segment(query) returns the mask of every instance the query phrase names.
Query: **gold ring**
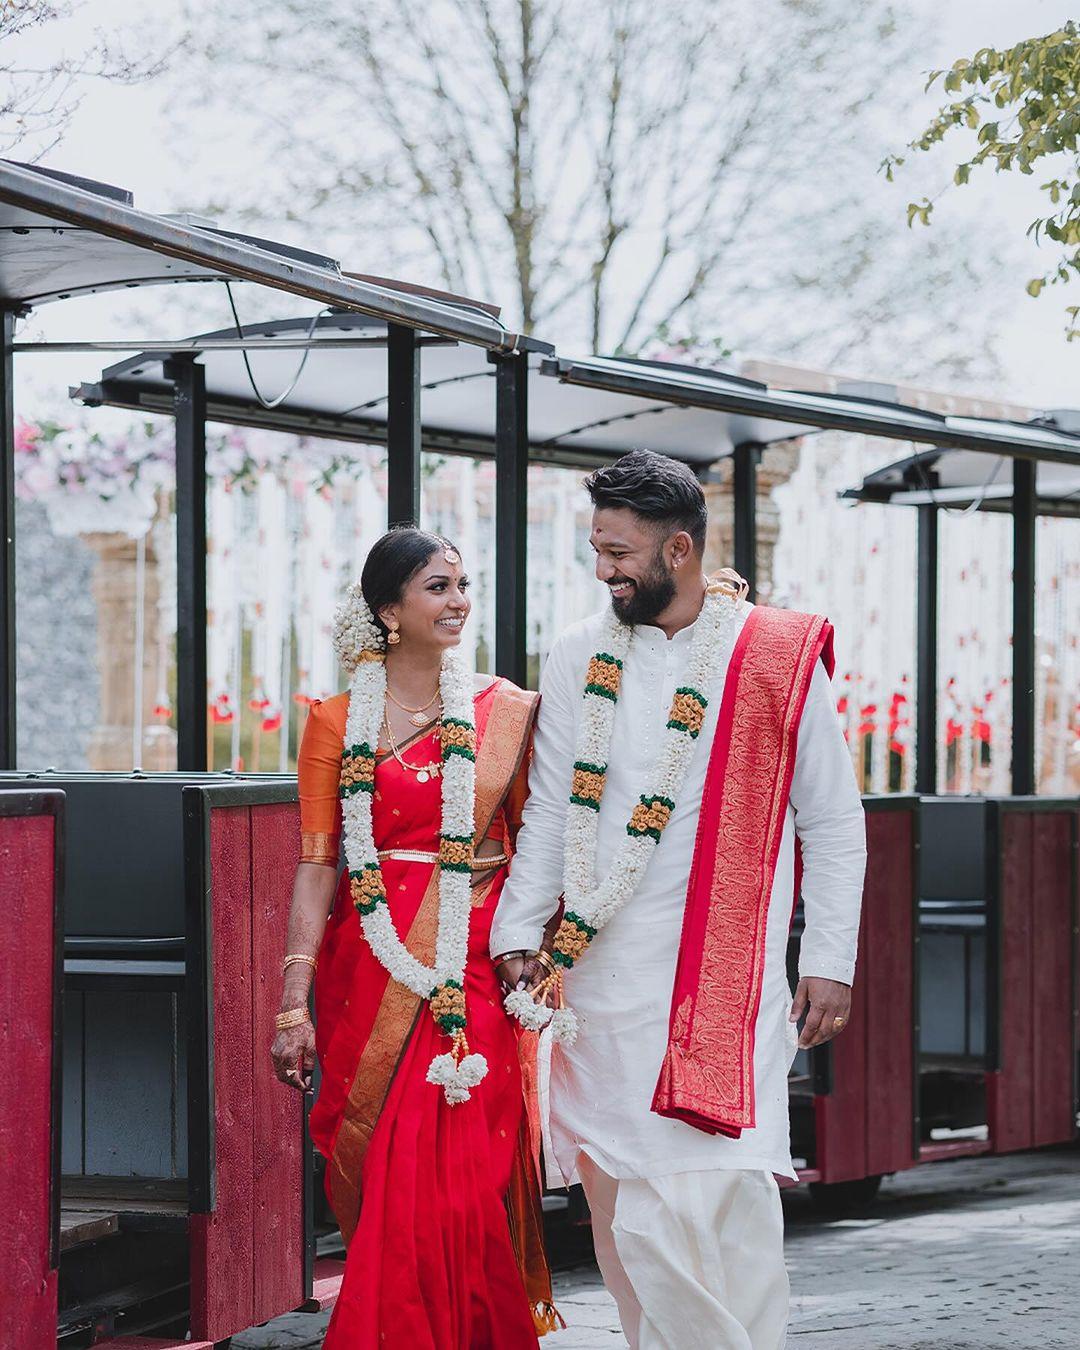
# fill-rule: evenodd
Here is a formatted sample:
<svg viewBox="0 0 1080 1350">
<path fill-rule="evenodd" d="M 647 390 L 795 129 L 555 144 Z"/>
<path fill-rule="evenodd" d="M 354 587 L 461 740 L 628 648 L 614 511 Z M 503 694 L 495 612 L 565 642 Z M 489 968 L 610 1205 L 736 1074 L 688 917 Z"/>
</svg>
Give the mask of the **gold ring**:
<svg viewBox="0 0 1080 1350">
<path fill-rule="evenodd" d="M 847 1018 L 838 1016 L 834 1018 L 833 1025 L 835 1030 L 841 1029 L 847 1022 Z"/>
</svg>

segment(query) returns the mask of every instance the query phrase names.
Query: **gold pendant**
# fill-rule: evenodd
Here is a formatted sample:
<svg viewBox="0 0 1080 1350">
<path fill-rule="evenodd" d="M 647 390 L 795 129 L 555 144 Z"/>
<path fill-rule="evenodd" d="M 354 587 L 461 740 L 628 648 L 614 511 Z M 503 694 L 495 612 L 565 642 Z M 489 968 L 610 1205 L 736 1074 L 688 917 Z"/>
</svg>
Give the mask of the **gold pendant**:
<svg viewBox="0 0 1080 1350">
<path fill-rule="evenodd" d="M 418 783 L 425 783 L 428 781 L 429 775 L 427 771 L 422 769 L 417 772 L 417 779 Z"/>
<path fill-rule="evenodd" d="M 429 719 L 425 711 L 419 711 L 412 714 L 409 719 L 412 725 L 418 727 L 423 727 L 429 723 Z"/>
</svg>

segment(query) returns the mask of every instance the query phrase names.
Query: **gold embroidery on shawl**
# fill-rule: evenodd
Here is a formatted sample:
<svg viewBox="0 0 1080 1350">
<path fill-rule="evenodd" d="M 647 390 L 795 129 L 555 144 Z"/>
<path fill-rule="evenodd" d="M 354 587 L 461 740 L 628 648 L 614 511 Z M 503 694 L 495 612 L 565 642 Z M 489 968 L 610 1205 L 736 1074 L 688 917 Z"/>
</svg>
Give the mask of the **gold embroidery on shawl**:
<svg viewBox="0 0 1080 1350">
<path fill-rule="evenodd" d="M 772 610 L 769 623 L 760 625 L 747 649 L 739 675 L 715 855 L 698 990 L 688 1034 L 672 1031 L 682 1050 L 676 1072 L 679 1093 L 707 1103 L 731 1124 L 747 1128 L 754 1124 L 753 1031 L 763 975 L 766 923 L 774 873 L 768 862 L 775 854 L 778 833 L 783 829 L 786 802 L 779 801 L 796 747 L 797 717 L 802 708 L 797 696 L 812 674 L 822 619 L 805 625 L 805 615 L 791 615 L 804 629 L 793 634 L 794 623 L 776 622 L 781 612 Z M 802 642 L 793 663 L 791 651 L 793 638 Z"/>
</svg>

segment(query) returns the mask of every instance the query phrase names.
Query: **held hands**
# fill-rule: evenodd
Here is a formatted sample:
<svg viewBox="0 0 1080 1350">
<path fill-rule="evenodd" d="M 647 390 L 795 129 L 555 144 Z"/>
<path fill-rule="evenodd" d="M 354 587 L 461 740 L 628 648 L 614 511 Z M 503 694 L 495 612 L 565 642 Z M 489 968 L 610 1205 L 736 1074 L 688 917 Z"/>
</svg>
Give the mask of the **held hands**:
<svg viewBox="0 0 1080 1350">
<path fill-rule="evenodd" d="M 808 1007 L 809 1011 L 798 1041 L 800 1048 L 806 1049 L 826 1043 L 841 1031 L 849 1019 L 851 1003 L 851 987 L 840 982 L 818 977 L 804 977 L 799 981 L 789 1017 L 789 1021 L 796 1024 Z"/>
<path fill-rule="evenodd" d="M 507 993 L 520 989 L 531 990 L 541 983 L 547 973 L 534 953 L 520 952 L 510 952 L 497 959 L 495 965 L 495 973 Z"/>
<path fill-rule="evenodd" d="M 305 1021 L 295 1026 L 277 1031 L 270 1051 L 276 1076 L 281 1082 L 307 1094 L 312 1094 L 311 1076 L 315 1063 L 315 1032 L 311 1021 Z"/>
</svg>

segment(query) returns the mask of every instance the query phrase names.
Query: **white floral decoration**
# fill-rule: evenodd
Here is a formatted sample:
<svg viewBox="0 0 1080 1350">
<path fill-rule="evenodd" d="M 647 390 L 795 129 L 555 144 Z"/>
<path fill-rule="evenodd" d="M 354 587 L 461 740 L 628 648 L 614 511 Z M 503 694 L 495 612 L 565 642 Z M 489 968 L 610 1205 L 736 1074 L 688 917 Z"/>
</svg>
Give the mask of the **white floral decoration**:
<svg viewBox="0 0 1080 1350">
<path fill-rule="evenodd" d="M 332 638 L 333 646 L 342 668 L 351 674 L 358 668 L 363 652 L 373 653 L 385 651 L 385 639 L 362 592 L 360 581 L 356 580 L 347 590 L 345 598 L 335 611 Z"/>
</svg>

